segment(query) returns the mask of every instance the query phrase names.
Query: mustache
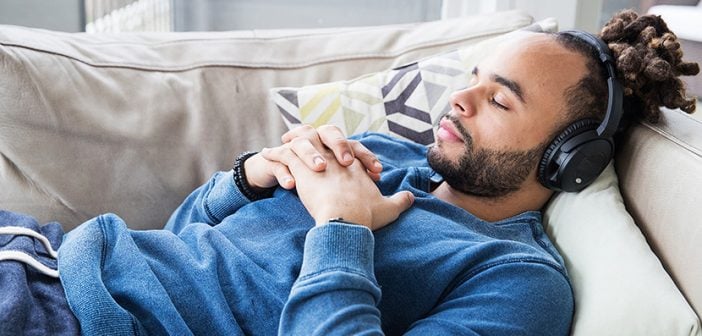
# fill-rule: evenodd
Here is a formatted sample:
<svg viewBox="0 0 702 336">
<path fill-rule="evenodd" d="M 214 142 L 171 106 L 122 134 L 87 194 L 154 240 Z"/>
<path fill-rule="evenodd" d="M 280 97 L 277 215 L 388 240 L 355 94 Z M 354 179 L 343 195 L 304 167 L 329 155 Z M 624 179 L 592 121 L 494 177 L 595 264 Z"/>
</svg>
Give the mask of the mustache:
<svg viewBox="0 0 702 336">
<path fill-rule="evenodd" d="M 470 134 L 466 128 L 462 125 L 457 117 L 451 114 L 447 110 L 447 112 L 443 114 L 440 118 L 437 119 L 436 126 L 438 126 L 439 122 L 444 118 L 453 123 L 456 129 L 460 134 L 466 144 L 470 143 L 472 140 L 472 138 Z"/>
</svg>

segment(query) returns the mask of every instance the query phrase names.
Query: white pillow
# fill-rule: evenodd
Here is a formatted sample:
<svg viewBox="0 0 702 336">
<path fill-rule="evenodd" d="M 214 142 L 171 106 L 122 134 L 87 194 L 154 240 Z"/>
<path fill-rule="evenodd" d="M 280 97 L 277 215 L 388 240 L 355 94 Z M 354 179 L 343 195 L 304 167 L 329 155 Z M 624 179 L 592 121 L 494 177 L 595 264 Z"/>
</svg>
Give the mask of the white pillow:
<svg viewBox="0 0 702 336">
<path fill-rule="evenodd" d="M 642 234 L 625 208 L 618 186 L 618 179 L 611 163 L 594 183 L 579 193 L 562 193 L 555 195 L 546 208 L 544 222 L 546 231 L 563 256 L 574 288 L 576 309 L 572 331 L 572 335 L 701 335 L 700 322 L 696 315 L 650 248 Z"/>
</svg>

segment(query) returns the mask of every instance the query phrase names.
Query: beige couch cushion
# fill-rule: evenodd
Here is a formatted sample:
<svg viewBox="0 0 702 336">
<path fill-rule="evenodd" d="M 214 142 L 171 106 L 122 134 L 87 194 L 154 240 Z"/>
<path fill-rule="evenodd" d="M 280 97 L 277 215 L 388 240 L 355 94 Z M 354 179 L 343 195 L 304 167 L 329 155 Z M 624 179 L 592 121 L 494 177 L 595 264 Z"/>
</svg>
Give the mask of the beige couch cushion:
<svg viewBox="0 0 702 336">
<path fill-rule="evenodd" d="M 504 12 L 492 15 L 416 24 L 360 28 L 289 31 L 249 31 L 241 32 L 103 35 L 67 34 L 9 26 L 0 26 L 0 179 L 0 208 L 27 213 L 42 221 L 57 220 L 69 229 L 100 213 L 115 212 L 134 228 L 159 228 L 185 196 L 217 170 L 227 170 L 237 152 L 278 144 L 285 126 L 277 111 L 268 101 L 268 89 L 275 86 L 296 86 L 350 78 L 449 50 L 528 25 L 533 19 L 521 12 Z"/>
</svg>

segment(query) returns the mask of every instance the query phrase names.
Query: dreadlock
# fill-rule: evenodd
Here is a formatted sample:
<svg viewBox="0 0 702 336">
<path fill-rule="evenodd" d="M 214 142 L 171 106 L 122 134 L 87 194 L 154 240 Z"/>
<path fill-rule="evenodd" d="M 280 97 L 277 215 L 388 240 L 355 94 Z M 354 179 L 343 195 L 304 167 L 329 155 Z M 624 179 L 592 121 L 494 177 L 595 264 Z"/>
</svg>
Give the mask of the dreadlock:
<svg viewBox="0 0 702 336">
<path fill-rule="evenodd" d="M 699 64 L 682 60 L 683 53 L 674 33 L 670 31 L 660 16 L 648 15 L 639 16 L 633 10 L 626 10 L 616 14 L 602 29 L 599 36 L 610 48 L 616 61 L 617 74 L 624 91 L 623 116 L 620 129 L 625 128 L 636 118 L 655 123 L 659 120 L 660 112 L 659 107 L 663 106 L 674 109 L 679 108 L 688 113 L 695 112 L 696 98 L 687 97 L 683 83 L 678 77 L 684 75 L 689 76 L 699 74 Z M 600 70 L 590 72 L 575 85 L 567 90 L 567 104 L 570 108 L 568 122 L 584 118 L 593 118 L 602 119 L 606 106 L 606 101 L 600 98 L 607 95 L 605 79 L 606 73 L 604 67 L 596 61 L 597 53 L 593 47 L 571 35 L 558 33 L 555 39 L 566 48 L 587 55 L 587 68 Z"/>
<path fill-rule="evenodd" d="M 654 123 L 658 121 L 660 114 L 659 107 L 663 106 L 674 109 L 679 108 L 688 113 L 695 112 L 696 98 L 686 96 L 684 84 L 678 77 L 682 75 L 691 76 L 699 73 L 699 64 L 682 60 L 683 52 L 675 34 L 669 30 L 666 24 L 660 16 L 650 15 L 638 16 L 634 11 L 626 10 L 615 15 L 600 32 L 600 36 L 609 46 L 613 53 L 624 90 L 625 100 L 625 107 L 633 108 L 639 117 Z"/>
</svg>

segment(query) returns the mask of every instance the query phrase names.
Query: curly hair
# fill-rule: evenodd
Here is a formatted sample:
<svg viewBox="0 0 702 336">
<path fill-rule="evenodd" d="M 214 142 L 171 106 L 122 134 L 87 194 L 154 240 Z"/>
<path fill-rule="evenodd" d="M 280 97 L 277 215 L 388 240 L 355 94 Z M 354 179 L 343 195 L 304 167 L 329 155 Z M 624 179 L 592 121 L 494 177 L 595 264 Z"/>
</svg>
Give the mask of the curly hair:
<svg viewBox="0 0 702 336">
<path fill-rule="evenodd" d="M 697 63 L 682 61 L 683 52 L 675 34 L 671 32 L 660 16 L 650 15 L 639 15 L 630 9 L 615 14 L 601 31 L 599 37 L 608 44 L 616 61 L 617 74 L 624 90 L 624 113 L 620 129 L 625 128 L 636 118 L 654 123 L 659 120 L 661 105 L 673 109 L 678 108 L 688 113 L 695 112 L 696 98 L 686 96 L 684 84 L 678 77 L 684 75 L 689 76 L 699 74 L 699 67 Z M 569 89 L 567 102 L 571 121 L 584 118 L 593 118 L 602 119 L 607 102 L 600 98 L 607 95 L 604 68 L 598 64 L 596 51 L 591 46 L 566 34 L 557 34 L 556 39 L 568 49 L 579 52 L 588 56 L 588 69 L 601 69 L 589 74 L 573 87 Z"/>
</svg>

